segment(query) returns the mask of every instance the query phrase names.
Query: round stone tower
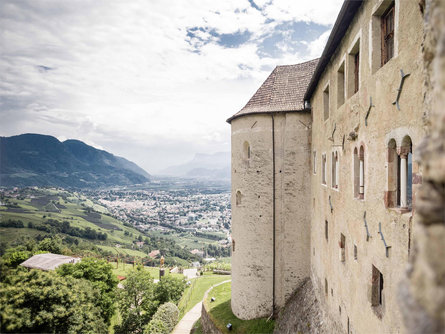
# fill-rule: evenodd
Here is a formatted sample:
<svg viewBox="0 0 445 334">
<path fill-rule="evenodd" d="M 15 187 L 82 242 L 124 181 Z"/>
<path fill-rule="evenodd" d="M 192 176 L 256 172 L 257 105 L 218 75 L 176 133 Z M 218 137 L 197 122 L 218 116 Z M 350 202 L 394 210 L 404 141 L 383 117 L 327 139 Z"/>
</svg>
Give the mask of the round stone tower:
<svg viewBox="0 0 445 334">
<path fill-rule="evenodd" d="M 274 70 L 242 110 L 227 120 L 231 124 L 232 140 L 232 201 L 232 310 L 236 316 L 242 319 L 250 319 L 269 316 L 282 307 L 289 296 L 309 275 L 310 267 L 310 182 L 310 137 L 311 115 L 303 103 L 303 96 L 318 60 L 314 60 L 296 65 L 278 66 Z"/>
</svg>

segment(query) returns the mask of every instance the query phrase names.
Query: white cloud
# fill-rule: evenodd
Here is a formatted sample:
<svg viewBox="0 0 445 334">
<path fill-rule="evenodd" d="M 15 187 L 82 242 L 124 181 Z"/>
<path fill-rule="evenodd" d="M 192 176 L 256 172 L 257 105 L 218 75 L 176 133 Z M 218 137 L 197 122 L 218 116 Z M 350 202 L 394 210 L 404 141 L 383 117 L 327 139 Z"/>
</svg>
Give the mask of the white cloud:
<svg viewBox="0 0 445 334">
<path fill-rule="evenodd" d="M 326 0 L 323 5 L 318 1 L 302 2 L 278 0 L 270 1 L 254 1 L 263 11 L 254 10 L 247 0 L 227 1 L 202 0 L 176 1 L 118 1 L 92 0 L 66 1 L 11 1 L 0 2 L 0 43 L 2 50 L 0 61 L 1 80 L 0 85 L 0 135 L 10 135 L 27 132 L 44 133 L 66 138 L 76 138 L 121 155 L 140 163 L 150 172 L 158 170 L 198 152 L 230 150 L 230 127 L 224 121 L 245 104 L 274 66 L 307 60 L 320 54 L 326 33 L 316 40 L 308 43 L 309 52 L 296 54 L 286 43 L 278 43 L 277 48 L 282 52 L 276 57 L 259 57 L 258 50 L 260 43 L 281 22 L 302 20 L 324 24 L 331 24 L 339 8 L 338 1 Z M 218 35 L 251 32 L 251 40 L 234 48 L 228 48 L 218 43 Z M 205 31 L 195 30 L 193 42 L 204 40 L 194 45 L 199 48 L 199 53 L 193 52 L 186 30 L 201 26 Z M 151 154 L 159 154 L 149 159 L 143 150 Z"/>
</svg>

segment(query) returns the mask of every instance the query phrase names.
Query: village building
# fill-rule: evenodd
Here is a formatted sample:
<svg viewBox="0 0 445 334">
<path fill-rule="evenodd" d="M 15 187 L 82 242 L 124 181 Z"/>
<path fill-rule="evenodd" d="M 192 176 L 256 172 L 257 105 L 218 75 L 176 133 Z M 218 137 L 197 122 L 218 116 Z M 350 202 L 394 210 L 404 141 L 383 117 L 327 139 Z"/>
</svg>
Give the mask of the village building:
<svg viewBox="0 0 445 334">
<path fill-rule="evenodd" d="M 55 270 L 61 265 L 70 263 L 74 264 L 81 261 L 81 258 L 74 257 L 57 254 L 47 253 L 42 254 L 38 254 L 31 257 L 25 261 L 20 264 L 22 266 L 29 269 L 38 269 L 46 271 Z"/>
<path fill-rule="evenodd" d="M 421 9 L 416 1 L 386 0 L 355 1 L 345 0 L 320 59 L 295 65 L 277 66 L 243 109 L 228 119 L 232 134 L 232 311 L 241 319 L 268 317 L 282 308 L 291 295 L 305 280 L 310 279 L 321 308 L 334 332 L 373 333 L 403 332 L 402 316 L 397 299 L 397 289 L 404 276 L 415 237 L 415 215 L 416 193 L 422 181 L 422 172 L 413 155 L 425 133 L 423 99 L 423 63 L 422 54 L 423 20 Z"/>
</svg>

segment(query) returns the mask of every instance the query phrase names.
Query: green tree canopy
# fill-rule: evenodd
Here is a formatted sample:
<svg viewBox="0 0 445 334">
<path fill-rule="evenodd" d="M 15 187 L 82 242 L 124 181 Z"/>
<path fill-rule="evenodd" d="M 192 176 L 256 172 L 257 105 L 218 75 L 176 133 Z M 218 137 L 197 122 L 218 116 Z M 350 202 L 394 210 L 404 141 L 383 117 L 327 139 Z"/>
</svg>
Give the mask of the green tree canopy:
<svg viewBox="0 0 445 334">
<path fill-rule="evenodd" d="M 112 266 L 102 259 L 89 258 L 85 258 L 75 264 L 64 264 L 57 269 L 58 274 L 62 276 L 71 276 L 78 279 L 85 279 L 91 282 L 92 285 L 100 291 L 100 296 L 97 302 L 97 306 L 99 306 L 101 310 L 101 314 L 106 323 L 108 324 L 115 311 L 116 288 L 118 281 L 112 270 Z"/>
<path fill-rule="evenodd" d="M 122 284 L 124 289 L 119 289 L 118 294 L 119 306 L 119 310 L 122 317 L 122 321 L 121 325 L 115 326 L 115 333 L 141 333 L 151 319 L 159 304 L 159 302 L 154 299 L 154 284 L 153 279 L 150 274 L 141 267 L 139 267 L 129 274 L 126 280 Z"/>
<path fill-rule="evenodd" d="M 165 275 L 160 281 L 160 282 L 155 285 L 154 295 L 156 300 L 158 300 L 160 304 L 163 304 L 169 302 L 177 303 L 180 299 L 184 291 L 186 286 L 186 282 L 184 278 L 175 277 L 171 275 Z"/>
<path fill-rule="evenodd" d="M 31 332 L 36 333 L 107 333 L 107 327 L 100 314 L 100 310 L 96 305 L 96 301 L 101 293 L 85 280 L 80 280 L 70 277 L 62 277 L 53 272 L 46 272 L 38 270 L 18 272 L 14 275 L 9 275 L 6 281 L 0 284 L 0 304 L 1 326 L 3 333 Z"/>
</svg>

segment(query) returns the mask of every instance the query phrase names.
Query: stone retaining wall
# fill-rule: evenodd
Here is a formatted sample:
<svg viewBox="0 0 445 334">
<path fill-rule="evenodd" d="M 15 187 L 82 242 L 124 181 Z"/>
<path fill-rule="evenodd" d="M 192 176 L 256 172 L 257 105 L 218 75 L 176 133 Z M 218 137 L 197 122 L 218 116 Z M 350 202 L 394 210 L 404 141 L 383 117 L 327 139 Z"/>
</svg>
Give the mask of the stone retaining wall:
<svg viewBox="0 0 445 334">
<path fill-rule="evenodd" d="M 213 288 L 219 285 L 229 282 L 231 280 L 227 280 L 227 281 L 222 282 L 213 286 L 209 289 L 206 292 L 204 296 L 202 304 L 201 321 L 203 332 L 203 333 L 210 334 L 222 334 L 222 333 L 215 325 L 212 321 L 205 306 L 205 300 L 206 300 L 209 293 Z"/>
</svg>

